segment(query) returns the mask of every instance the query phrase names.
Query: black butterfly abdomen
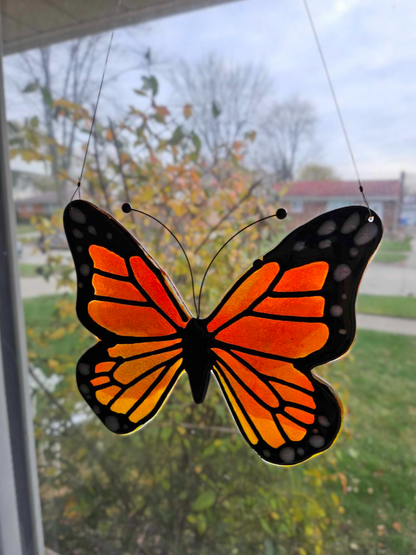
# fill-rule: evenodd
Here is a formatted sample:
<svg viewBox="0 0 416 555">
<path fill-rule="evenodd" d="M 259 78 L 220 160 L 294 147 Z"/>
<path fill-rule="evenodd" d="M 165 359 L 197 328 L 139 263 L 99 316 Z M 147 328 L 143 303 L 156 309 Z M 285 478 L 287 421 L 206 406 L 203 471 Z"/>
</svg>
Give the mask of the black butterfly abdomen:
<svg viewBox="0 0 416 555">
<path fill-rule="evenodd" d="M 183 340 L 183 361 L 184 367 L 188 374 L 192 393 L 195 403 L 199 404 L 202 403 L 205 397 L 209 383 L 211 367 L 210 355 L 211 351 L 210 344 L 210 336 L 206 324 L 203 320 L 192 318 L 188 323 L 184 331 Z"/>
</svg>

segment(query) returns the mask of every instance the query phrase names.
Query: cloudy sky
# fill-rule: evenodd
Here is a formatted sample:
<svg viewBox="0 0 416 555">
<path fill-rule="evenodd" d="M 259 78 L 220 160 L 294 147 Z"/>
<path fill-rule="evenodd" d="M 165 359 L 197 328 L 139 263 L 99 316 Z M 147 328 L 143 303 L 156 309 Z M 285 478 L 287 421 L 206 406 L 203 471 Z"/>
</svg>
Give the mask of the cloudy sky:
<svg viewBox="0 0 416 555">
<path fill-rule="evenodd" d="M 308 0 L 343 114 L 362 178 L 397 178 L 400 172 L 416 173 L 416 8 L 413 0 Z M 319 119 L 317 138 L 319 145 L 319 162 L 330 165 L 344 178 L 354 178 L 353 168 L 302 0 L 241 0 L 116 31 L 115 46 L 110 59 L 109 75 L 123 63 L 118 53 L 123 49 L 138 50 L 150 47 L 156 58 L 168 62 L 186 59 L 190 64 L 213 52 L 231 65 L 249 62 L 266 68 L 273 80 L 272 97 L 279 101 L 294 95 L 313 103 Z M 106 100 L 116 93 L 118 103 L 127 105 L 131 100 L 131 89 L 137 85 L 139 73 L 128 72 L 108 86 L 101 110 L 106 110 Z M 15 116 L 23 108 L 13 101 L 9 93 L 9 117 Z M 14 59 L 10 57 L 5 65 L 11 92 Z"/>
</svg>

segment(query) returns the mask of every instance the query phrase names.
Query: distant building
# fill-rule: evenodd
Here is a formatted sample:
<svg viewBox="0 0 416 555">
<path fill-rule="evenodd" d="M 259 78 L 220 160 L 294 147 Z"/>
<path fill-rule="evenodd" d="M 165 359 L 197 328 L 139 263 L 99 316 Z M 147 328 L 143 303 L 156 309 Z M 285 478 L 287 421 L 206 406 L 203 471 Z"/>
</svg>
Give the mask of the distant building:
<svg viewBox="0 0 416 555">
<path fill-rule="evenodd" d="M 410 195 L 404 195 L 400 216 L 400 224 L 408 226 L 416 226 L 416 195 Z"/>
<path fill-rule="evenodd" d="M 57 191 L 49 191 L 37 193 L 31 196 L 15 199 L 15 205 L 18 221 L 29 220 L 34 216 L 51 216 L 60 205 Z"/>
<path fill-rule="evenodd" d="M 287 185 L 287 191 L 282 198 L 282 205 L 286 208 L 294 226 L 299 225 L 327 211 L 353 204 L 362 205 L 363 200 L 356 181 L 301 181 Z M 402 191 L 403 186 L 402 179 L 392 180 L 362 181 L 364 191 L 371 208 L 380 216 L 386 229 L 394 229 L 400 222 Z M 277 193 L 283 190 L 286 185 L 276 184 Z"/>
</svg>

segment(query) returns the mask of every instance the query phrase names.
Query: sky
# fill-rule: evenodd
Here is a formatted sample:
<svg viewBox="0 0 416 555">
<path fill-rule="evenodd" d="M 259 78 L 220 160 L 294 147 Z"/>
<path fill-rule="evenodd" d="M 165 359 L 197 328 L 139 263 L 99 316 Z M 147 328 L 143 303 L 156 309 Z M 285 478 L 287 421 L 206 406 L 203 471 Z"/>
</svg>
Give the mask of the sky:
<svg viewBox="0 0 416 555">
<path fill-rule="evenodd" d="M 250 63 L 263 66 L 271 76 L 273 85 L 269 95 L 271 100 L 281 101 L 294 95 L 313 104 L 318 117 L 316 161 L 331 166 L 343 179 L 354 179 L 354 170 L 312 32 L 302 0 L 240 0 L 127 28 L 116 30 L 108 71 L 109 82 L 104 84 L 103 100 L 98 112 L 110 111 L 115 104 L 128 106 L 133 100 L 132 89 L 138 85 L 139 75 L 138 71 L 127 71 L 115 81 L 110 78 L 120 67 L 129 68 L 129 53 L 150 48 L 154 56 L 168 65 L 172 62 L 184 60 L 191 64 L 199 61 L 209 54 L 215 54 L 231 65 Z M 401 171 L 416 175 L 416 12 L 414 0 L 309 0 L 309 4 L 342 112 L 360 174 L 363 179 L 379 179 L 398 178 Z M 19 80 L 16 74 L 17 58 L 13 56 L 6 58 L 5 67 L 9 119 L 16 119 L 24 113 L 28 116 L 30 108 L 17 100 L 13 90 Z M 97 63 L 98 75 L 103 66 Z M 165 95 L 171 94 L 165 86 Z"/>
</svg>

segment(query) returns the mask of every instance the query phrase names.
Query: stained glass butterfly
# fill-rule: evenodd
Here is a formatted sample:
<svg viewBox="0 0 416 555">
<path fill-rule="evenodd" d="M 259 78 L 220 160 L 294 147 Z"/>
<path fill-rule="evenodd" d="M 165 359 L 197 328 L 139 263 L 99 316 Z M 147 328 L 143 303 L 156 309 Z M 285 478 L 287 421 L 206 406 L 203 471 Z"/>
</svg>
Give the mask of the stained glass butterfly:
<svg viewBox="0 0 416 555">
<path fill-rule="evenodd" d="M 330 386 L 312 372 L 314 367 L 338 358 L 348 350 L 355 336 L 355 301 L 361 277 L 382 236 L 382 223 L 377 215 L 369 222 L 367 209 L 360 206 L 345 207 L 322 215 L 293 231 L 276 247 L 255 262 L 230 289 L 209 317 L 200 320 L 193 316 L 170 279 L 134 237 L 111 216 L 89 203 L 81 200 L 72 202 L 65 210 L 64 226 L 76 268 L 78 284 L 77 313 L 82 324 L 100 340 L 79 359 L 76 372 L 79 390 L 87 403 L 108 429 L 118 434 L 128 434 L 148 423 L 159 411 L 181 375 L 187 372 L 195 403 L 203 403 L 211 374 L 215 376 L 237 425 L 247 442 L 265 461 L 279 465 L 297 464 L 327 449 L 335 440 L 341 427 L 342 407 L 339 398 Z"/>
</svg>

